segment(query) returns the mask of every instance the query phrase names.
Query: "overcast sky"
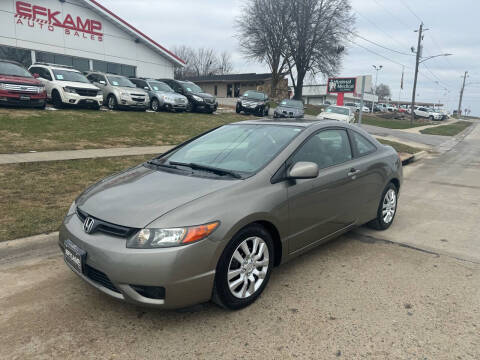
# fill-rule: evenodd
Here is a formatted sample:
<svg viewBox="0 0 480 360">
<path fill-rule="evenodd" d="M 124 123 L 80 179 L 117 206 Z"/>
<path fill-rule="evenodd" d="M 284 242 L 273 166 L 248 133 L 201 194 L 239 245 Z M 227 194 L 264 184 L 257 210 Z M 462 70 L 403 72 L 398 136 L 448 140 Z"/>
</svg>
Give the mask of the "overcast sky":
<svg viewBox="0 0 480 360">
<path fill-rule="evenodd" d="M 408 54 L 411 46 L 416 46 L 417 38 L 413 30 L 417 29 L 422 19 L 428 29 L 425 34 L 424 47 L 424 57 L 445 53 L 453 53 L 448 57 L 441 57 L 427 61 L 421 66 L 417 92 L 417 101 L 442 101 L 450 111 L 457 108 L 461 82 L 464 71 L 470 71 L 464 98 L 464 107 L 470 108 L 473 114 L 480 115 L 480 65 L 480 46 L 478 24 L 479 20 L 480 2 L 473 0 L 415 0 L 351 0 L 356 18 L 356 29 L 358 34 L 385 47 Z M 144 0 L 100 0 L 104 5 L 167 48 L 177 45 L 188 45 L 194 47 L 211 47 L 221 51 L 226 50 L 231 53 L 234 61 L 234 72 L 265 72 L 269 70 L 262 64 L 246 62 L 239 53 L 234 28 L 235 19 L 241 14 L 242 1 L 209 0 L 205 1 L 191 0 L 164 0 L 160 1 Z M 393 99 L 411 99 L 415 57 L 392 52 L 357 38 L 354 41 L 365 48 L 351 43 L 347 48 L 348 52 L 343 61 L 341 75 L 350 76 L 368 74 L 374 75 L 372 64 L 383 65 L 383 69 L 379 72 L 378 83 L 384 83 L 390 86 Z M 400 92 L 400 83 L 402 68 L 401 64 L 405 64 L 405 79 L 404 90 Z"/>
</svg>

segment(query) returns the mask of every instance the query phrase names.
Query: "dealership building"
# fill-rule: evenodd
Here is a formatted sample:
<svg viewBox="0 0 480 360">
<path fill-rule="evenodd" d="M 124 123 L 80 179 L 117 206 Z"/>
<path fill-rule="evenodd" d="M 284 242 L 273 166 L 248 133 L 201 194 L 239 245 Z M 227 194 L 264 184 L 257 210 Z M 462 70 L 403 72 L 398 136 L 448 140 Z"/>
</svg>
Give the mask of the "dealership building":
<svg viewBox="0 0 480 360">
<path fill-rule="evenodd" d="M 43 62 L 68 65 L 82 71 L 94 70 L 130 76 L 161 78 L 173 78 L 175 66 L 184 66 L 184 62 L 177 56 L 94 0 L 30 0 L 24 1 L 0 0 L 0 58 L 18 61 L 29 67 L 33 62 Z"/>
</svg>

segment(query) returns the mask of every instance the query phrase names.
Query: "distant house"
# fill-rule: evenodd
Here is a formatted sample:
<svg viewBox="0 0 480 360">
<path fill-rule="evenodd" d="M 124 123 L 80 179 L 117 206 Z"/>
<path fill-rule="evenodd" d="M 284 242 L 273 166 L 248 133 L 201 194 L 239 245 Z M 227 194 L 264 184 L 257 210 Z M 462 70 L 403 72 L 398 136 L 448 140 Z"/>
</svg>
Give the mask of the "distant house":
<svg viewBox="0 0 480 360">
<path fill-rule="evenodd" d="M 247 90 L 256 90 L 264 92 L 272 98 L 272 75 L 269 73 L 260 74 L 252 73 L 246 73 L 244 74 L 238 74 L 216 75 L 193 77 L 189 77 L 186 79 L 195 83 L 202 87 L 203 90 L 216 96 L 222 98 L 237 98 Z M 277 86 L 277 93 L 275 97 L 280 98 L 288 97 L 288 79 L 283 77 Z"/>
</svg>

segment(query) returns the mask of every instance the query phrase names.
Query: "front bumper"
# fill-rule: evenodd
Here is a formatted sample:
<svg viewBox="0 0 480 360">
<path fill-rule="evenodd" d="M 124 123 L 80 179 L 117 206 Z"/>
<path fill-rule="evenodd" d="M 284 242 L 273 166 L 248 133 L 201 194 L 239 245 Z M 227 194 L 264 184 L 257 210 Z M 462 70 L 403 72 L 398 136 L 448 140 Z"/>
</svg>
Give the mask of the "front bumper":
<svg viewBox="0 0 480 360">
<path fill-rule="evenodd" d="M 0 105 L 14 106 L 31 107 L 43 107 L 46 101 L 46 97 L 45 94 L 18 94 L 4 93 L 0 93 Z"/>
<path fill-rule="evenodd" d="M 179 103 L 174 101 L 165 101 L 164 99 L 164 103 L 163 106 L 171 109 L 180 110 L 186 110 L 188 102 L 183 102 Z"/>
<path fill-rule="evenodd" d="M 74 93 L 69 93 L 64 91 L 62 95 L 62 99 L 64 103 L 72 105 L 96 105 L 101 106 L 103 102 L 103 96 L 100 92 L 100 94 L 96 96 L 84 96 Z"/>
<path fill-rule="evenodd" d="M 216 102 L 212 104 L 204 102 L 199 102 L 195 101 L 194 103 L 196 112 L 197 111 L 214 112 L 216 111 L 218 107 L 218 103 Z"/>
<path fill-rule="evenodd" d="M 126 249 L 126 239 L 112 236 L 102 233 L 86 234 L 83 230 L 83 224 L 75 213 L 74 214 L 65 218 L 59 232 L 59 245 L 64 252 L 64 243 L 68 239 L 87 253 L 85 261 L 87 272 L 84 267 L 83 273 L 78 272 L 68 265 L 81 278 L 104 293 L 120 300 L 140 305 L 159 307 L 167 309 L 181 308 L 210 300 L 214 283 L 216 261 L 211 259 L 219 244 L 207 239 L 185 246 L 160 249 Z M 153 298 L 144 296 L 138 291 L 138 287 L 148 287 L 163 288 L 164 294 L 163 298 Z"/>
<path fill-rule="evenodd" d="M 134 108 L 145 109 L 149 107 L 149 99 L 147 98 L 143 101 L 138 101 L 134 100 L 131 98 L 120 98 L 120 100 L 118 103 L 119 106 L 129 108 Z"/>
</svg>

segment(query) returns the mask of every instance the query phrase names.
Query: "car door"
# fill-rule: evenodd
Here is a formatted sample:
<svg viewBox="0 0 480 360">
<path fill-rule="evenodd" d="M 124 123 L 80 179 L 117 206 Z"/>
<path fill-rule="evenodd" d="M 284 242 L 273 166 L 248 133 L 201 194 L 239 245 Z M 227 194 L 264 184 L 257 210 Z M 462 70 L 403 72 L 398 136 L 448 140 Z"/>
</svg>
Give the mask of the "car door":
<svg viewBox="0 0 480 360">
<path fill-rule="evenodd" d="M 351 198 L 355 196 L 351 170 L 351 164 L 353 156 L 347 132 L 344 128 L 328 128 L 310 136 L 289 159 L 286 164 L 288 168 L 297 162 L 302 161 L 314 162 L 318 164 L 320 171 L 318 177 L 313 179 L 301 179 L 290 182 L 287 188 L 289 209 L 289 235 L 288 246 L 290 254 L 313 243 L 318 242 L 356 222 L 354 215 L 350 208 Z"/>
<path fill-rule="evenodd" d="M 355 195 L 352 199 L 351 209 L 354 213 L 355 221 L 361 224 L 374 218 L 377 211 L 380 196 L 383 190 L 384 182 L 383 167 L 382 163 L 378 161 L 377 155 L 378 147 L 359 131 L 350 129 L 348 130 L 351 141 L 354 158 L 351 164 L 351 173 L 355 173 L 352 184 Z"/>
<path fill-rule="evenodd" d="M 42 82 L 44 84 L 48 99 L 49 98 L 51 98 L 51 94 L 54 86 L 53 85 L 53 78 L 51 73 L 49 69 L 42 67 L 38 67 L 37 70 L 38 70 L 39 78 Z"/>
</svg>

